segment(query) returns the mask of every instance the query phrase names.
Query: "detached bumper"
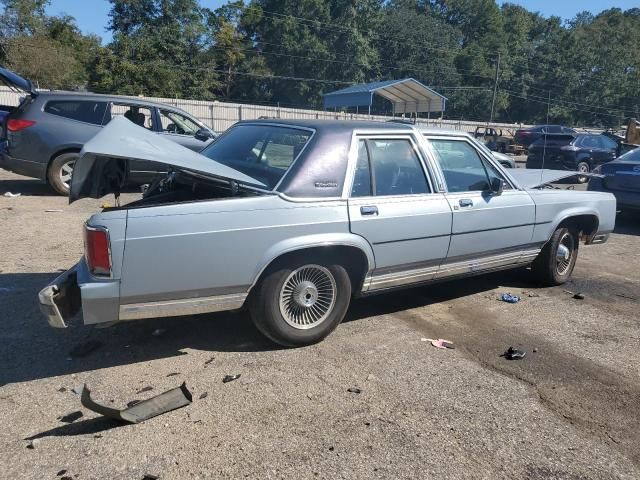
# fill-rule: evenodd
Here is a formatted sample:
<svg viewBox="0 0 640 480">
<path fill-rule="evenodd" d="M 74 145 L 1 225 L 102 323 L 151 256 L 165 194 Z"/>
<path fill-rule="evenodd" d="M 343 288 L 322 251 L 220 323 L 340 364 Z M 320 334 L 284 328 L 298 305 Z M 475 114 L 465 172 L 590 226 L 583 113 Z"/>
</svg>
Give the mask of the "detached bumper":
<svg viewBox="0 0 640 480">
<path fill-rule="evenodd" d="M 50 326 L 56 328 L 67 328 L 66 320 L 72 317 L 80 310 L 81 302 L 81 294 L 77 279 L 77 265 L 72 268 L 61 275 L 40 291 L 38 296 L 41 310 L 47 319 Z"/>
</svg>

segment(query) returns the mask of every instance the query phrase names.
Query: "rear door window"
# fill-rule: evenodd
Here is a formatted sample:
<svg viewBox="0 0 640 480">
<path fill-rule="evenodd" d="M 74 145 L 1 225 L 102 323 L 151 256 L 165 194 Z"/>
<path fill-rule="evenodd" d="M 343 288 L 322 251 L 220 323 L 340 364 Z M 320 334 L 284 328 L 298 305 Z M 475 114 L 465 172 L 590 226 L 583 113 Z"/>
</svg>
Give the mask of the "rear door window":
<svg viewBox="0 0 640 480">
<path fill-rule="evenodd" d="M 75 100 L 57 100 L 47 102 L 44 108 L 44 112 L 61 117 L 92 124 L 101 125 L 105 115 L 107 104 L 106 102 Z"/>
<path fill-rule="evenodd" d="M 133 104 L 125 104 L 113 103 L 111 106 L 111 117 L 109 120 L 118 116 L 123 116 L 128 119 L 133 123 L 137 125 L 150 130 L 154 130 L 152 112 L 150 108 Z"/>
<path fill-rule="evenodd" d="M 360 140 L 359 144 L 357 163 L 351 197 L 372 196 L 412 195 L 430 193 L 430 189 L 424 171 L 414 147 L 409 139 L 375 139 Z"/>
</svg>

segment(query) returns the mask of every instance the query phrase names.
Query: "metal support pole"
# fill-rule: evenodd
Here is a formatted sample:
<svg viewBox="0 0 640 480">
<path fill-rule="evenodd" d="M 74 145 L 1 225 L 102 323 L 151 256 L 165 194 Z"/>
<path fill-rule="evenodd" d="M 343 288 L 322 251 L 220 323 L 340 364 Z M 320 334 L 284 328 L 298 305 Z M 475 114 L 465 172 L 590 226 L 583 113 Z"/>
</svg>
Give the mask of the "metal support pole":
<svg viewBox="0 0 640 480">
<path fill-rule="evenodd" d="M 494 118 L 495 103 L 496 99 L 498 84 L 499 79 L 500 57 L 500 53 L 498 52 L 496 67 L 495 81 L 494 85 L 494 89 L 492 103 L 491 107 L 490 122 L 493 122 Z"/>
</svg>

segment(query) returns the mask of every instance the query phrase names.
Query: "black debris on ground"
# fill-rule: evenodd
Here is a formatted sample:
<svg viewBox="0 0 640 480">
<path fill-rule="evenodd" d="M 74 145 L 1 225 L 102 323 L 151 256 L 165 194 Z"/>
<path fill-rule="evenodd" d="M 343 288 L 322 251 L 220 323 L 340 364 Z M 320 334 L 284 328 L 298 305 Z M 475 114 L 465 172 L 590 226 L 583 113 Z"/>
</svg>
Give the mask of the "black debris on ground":
<svg viewBox="0 0 640 480">
<path fill-rule="evenodd" d="M 519 360 L 524 358 L 526 354 L 526 352 L 509 347 L 501 356 L 505 357 L 508 360 Z"/>
<path fill-rule="evenodd" d="M 222 381 L 223 383 L 227 383 L 238 379 L 240 378 L 241 374 L 237 374 L 233 375 L 225 375 Z"/>
<path fill-rule="evenodd" d="M 62 393 L 66 392 L 67 389 L 64 387 L 60 387 L 57 391 Z"/>
<path fill-rule="evenodd" d="M 155 475 L 149 474 L 145 474 L 142 478 L 142 480 L 157 480 L 161 477 Z"/>
<path fill-rule="evenodd" d="M 56 476 L 60 476 L 64 475 L 67 471 L 66 469 L 63 469 L 59 471 L 56 475 Z"/>
<path fill-rule="evenodd" d="M 359 388 L 355 387 L 351 387 L 346 390 L 351 393 L 359 394 L 363 391 Z"/>
<path fill-rule="evenodd" d="M 200 395 L 199 399 L 204 399 L 208 396 L 208 392 L 204 392 Z"/>
<path fill-rule="evenodd" d="M 209 365 L 210 363 L 214 361 L 215 357 L 216 356 L 213 356 L 208 359 L 208 360 L 204 362 L 205 365 Z"/>
<path fill-rule="evenodd" d="M 135 393 L 138 394 L 148 392 L 153 390 L 153 387 L 149 386 L 146 386 Z"/>
<path fill-rule="evenodd" d="M 179 372 L 173 372 L 168 374 L 167 373 L 166 377 L 170 377 L 179 375 L 181 373 Z"/>
<path fill-rule="evenodd" d="M 574 299 L 582 300 L 585 299 L 585 298 L 584 294 L 580 293 L 575 293 L 573 296 Z"/>
<path fill-rule="evenodd" d="M 135 399 L 137 400 L 133 400 L 127 403 L 127 407 L 132 407 L 141 402 L 140 401 L 140 400 Z"/>
</svg>

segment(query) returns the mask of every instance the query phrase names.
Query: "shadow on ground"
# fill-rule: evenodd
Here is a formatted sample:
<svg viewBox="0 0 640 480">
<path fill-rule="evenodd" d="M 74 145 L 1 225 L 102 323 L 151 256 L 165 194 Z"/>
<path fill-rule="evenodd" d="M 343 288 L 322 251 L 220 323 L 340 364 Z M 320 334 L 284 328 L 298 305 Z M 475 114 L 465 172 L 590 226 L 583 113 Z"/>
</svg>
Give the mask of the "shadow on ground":
<svg viewBox="0 0 640 480">
<path fill-rule="evenodd" d="M 232 351 L 236 352 L 265 351 L 281 348 L 264 338 L 254 327 L 247 312 L 232 312 L 184 317 L 163 318 L 126 322 L 104 329 L 72 324 L 68 329 L 54 329 L 49 327 L 37 304 L 37 292 L 59 272 L 29 274 L 0 274 L 0 301 L 3 306 L 0 318 L 3 327 L 0 331 L 0 342 L 5 346 L 0 354 L 0 385 L 124 365 L 187 354 L 185 348 L 206 351 Z M 526 273 L 508 272 L 435 285 L 428 288 L 417 288 L 369 297 L 354 301 L 345 321 L 353 321 L 371 316 L 385 314 L 443 301 L 492 289 L 500 285 L 513 288 L 529 286 Z M 152 334 L 157 329 L 165 330 L 162 335 L 156 336 Z M 82 346 L 93 346 L 82 356 Z M 71 354 L 75 350 L 81 353 Z"/>
<path fill-rule="evenodd" d="M 631 235 L 640 236 L 640 213 L 634 213 L 620 212 L 616 217 L 616 222 L 614 230 L 614 233 L 625 235 Z"/>
<path fill-rule="evenodd" d="M 6 192 L 10 192 L 15 194 L 19 193 L 26 196 L 51 196 L 56 194 L 44 181 L 33 179 L 22 179 L 0 180 L 0 194 L 4 194 Z"/>
</svg>

